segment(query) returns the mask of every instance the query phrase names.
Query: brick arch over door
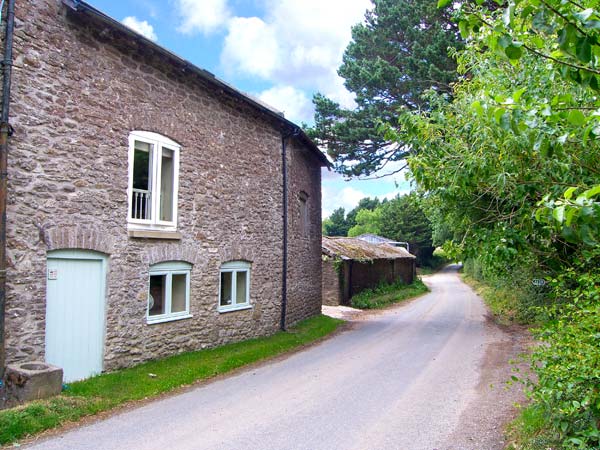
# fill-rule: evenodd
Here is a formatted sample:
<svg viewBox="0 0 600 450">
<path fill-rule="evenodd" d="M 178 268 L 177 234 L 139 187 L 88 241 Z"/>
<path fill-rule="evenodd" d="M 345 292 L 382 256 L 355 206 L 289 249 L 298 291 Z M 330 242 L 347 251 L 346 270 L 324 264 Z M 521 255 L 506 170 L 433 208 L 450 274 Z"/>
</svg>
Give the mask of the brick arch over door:
<svg viewBox="0 0 600 450">
<path fill-rule="evenodd" d="M 96 229 L 77 226 L 72 227 L 55 227 L 47 229 L 43 231 L 43 239 L 46 245 L 48 251 L 67 249 L 72 249 L 91 250 L 110 255 L 114 252 L 114 239 L 106 233 Z"/>
</svg>

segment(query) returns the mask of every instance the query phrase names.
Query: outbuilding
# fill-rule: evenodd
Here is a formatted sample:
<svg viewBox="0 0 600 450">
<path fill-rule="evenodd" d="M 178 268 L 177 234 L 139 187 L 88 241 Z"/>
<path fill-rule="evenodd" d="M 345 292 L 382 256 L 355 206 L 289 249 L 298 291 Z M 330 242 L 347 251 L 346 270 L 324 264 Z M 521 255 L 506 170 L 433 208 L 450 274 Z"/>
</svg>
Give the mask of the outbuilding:
<svg viewBox="0 0 600 450">
<path fill-rule="evenodd" d="M 322 241 L 323 272 L 322 281 L 322 289 L 323 305 L 348 305 L 352 296 L 366 289 L 374 287 L 381 283 L 391 283 L 401 280 L 407 285 L 415 280 L 416 258 L 404 248 L 386 244 L 374 244 L 358 238 L 334 237 L 324 237 Z"/>
</svg>

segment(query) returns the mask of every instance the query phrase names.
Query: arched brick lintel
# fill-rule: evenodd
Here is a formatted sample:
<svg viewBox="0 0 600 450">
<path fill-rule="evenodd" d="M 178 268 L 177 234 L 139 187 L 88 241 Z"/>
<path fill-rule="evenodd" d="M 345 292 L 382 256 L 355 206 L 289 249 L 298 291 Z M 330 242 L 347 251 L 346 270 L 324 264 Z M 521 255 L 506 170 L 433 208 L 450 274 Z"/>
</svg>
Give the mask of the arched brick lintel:
<svg viewBox="0 0 600 450">
<path fill-rule="evenodd" d="M 226 248 L 220 250 L 220 262 L 225 263 L 231 261 L 241 261 L 239 260 L 247 261 L 251 263 L 253 262 L 255 258 L 254 249 L 250 248 L 240 245 L 233 245 L 233 246 Z"/>
<path fill-rule="evenodd" d="M 147 250 L 146 252 L 142 254 L 142 262 L 150 266 L 159 263 L 169 261 L 181 261 L 189 263 L 193 265 L 198 265 L 199 261 L 197 252 L 191 247 L 184 244 L 172 244 L 170 245 L 160 245 Z"/>
<path fill-rule="evenodd" d="M 75 226 L 73 227 L 56 227 L 44 231 L 44 241 L 48 250 L 73 249 L 83 249 L 101 252 L 109 255 L 113 253 L 114 247 L 114 239 L 110 236 L 96 229 Z"/>
</svg>

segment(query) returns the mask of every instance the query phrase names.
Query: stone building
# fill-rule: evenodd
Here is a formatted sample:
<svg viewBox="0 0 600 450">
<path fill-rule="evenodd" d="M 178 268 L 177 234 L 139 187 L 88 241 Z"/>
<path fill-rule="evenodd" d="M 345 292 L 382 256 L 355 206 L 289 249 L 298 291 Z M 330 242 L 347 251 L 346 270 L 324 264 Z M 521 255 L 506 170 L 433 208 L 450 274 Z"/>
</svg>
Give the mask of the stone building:
<svg viewBox="0 0 600 450">
<path fill-rule="evenodd" d="M 4 341 L 6 363 L 43 359 L 64 368 L 67 381 L 180 352 L 189 351 L 268 334 L 321 311 L 321 219 L 320 170 L 328 161 L 298 127 L 275 111 L 129 29 L 84 2 L 72 0 L 16 0 L 10 122 L 14 132 L 8 143 L 7 273 Z"/>
<path fill-rule="evenodd" d="M 400 280 L 406 284 L 410 284 L 414 281 L 416 273 L 416 258 L 404 248 L 385 243 L 377 244 L 371 243 L 359 238 L 333 237 L 322 237 L 323 264 L 322 289 L 323 305 L 349 305 L 352 296 L 366 289 L 375 287 L 381 283 L 392 283 Z"/>
</svg>

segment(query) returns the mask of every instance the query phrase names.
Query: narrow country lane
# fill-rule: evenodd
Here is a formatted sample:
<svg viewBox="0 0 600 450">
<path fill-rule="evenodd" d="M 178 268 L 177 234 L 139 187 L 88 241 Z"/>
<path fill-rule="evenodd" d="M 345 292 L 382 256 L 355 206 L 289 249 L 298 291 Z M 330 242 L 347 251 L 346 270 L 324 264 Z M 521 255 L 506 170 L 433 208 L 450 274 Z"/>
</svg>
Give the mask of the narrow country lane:
<svg viewBox="0 0 600 450">
<path fill-rule="evenodd" d="M 43 450 L 57 449 L 90 450 L 119 449 L 137 450 L 192 449 L 324 449 L 491 450 L 503 448 L 502 426 L 519 394 L 500 385 L 510 376 L 505 361 L 521 347 L 514 337 L 486 320 L 486 310 L 480 299 L 459 279 L 455 268 L 451 267 L 427 280 L 432 292 L 407 304 L 359 318 L 352 328 L 322 343 L 288 357 L 141 407 L 33 444 L 29 448 Z"/>
</svg>

